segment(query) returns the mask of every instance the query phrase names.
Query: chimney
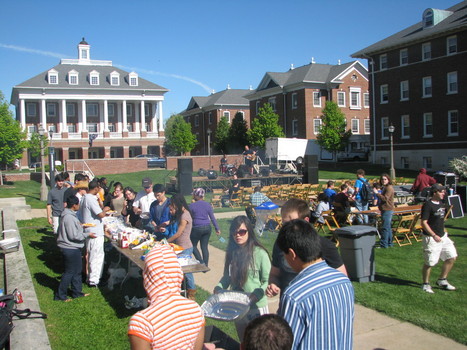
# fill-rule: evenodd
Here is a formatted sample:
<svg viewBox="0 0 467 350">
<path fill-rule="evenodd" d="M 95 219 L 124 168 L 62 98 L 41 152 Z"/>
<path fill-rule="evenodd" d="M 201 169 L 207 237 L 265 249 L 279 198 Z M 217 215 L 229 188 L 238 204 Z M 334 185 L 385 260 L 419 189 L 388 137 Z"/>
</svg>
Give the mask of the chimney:
<svg viewBox="0 0 467 350">
<path fill-rule="evenodd" d="M 290 70 L 294 70 L 294 64 L 291 64 L 290 66 Z"/>
<path fill-rule="evenodd" d="M 315 60 L 313 56 L 311 59 L 311 63 L 314 64 L 315 62 Z"/>
</svg>

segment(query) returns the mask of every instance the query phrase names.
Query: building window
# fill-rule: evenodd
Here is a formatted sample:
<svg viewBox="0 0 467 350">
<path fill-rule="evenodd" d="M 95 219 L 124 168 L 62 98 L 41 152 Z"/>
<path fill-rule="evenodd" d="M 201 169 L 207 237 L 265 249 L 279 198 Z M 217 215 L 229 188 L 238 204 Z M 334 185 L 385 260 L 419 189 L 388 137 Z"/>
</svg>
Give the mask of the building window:
<svg viewBox="0 0 467 350">
<path fill-rule="evenodd" d="M 131 103 L 127 103 L 126 107 L 127 111 L 127 116 L 128 116 L 132 117 L 133 115 L 133 104 Z"/>
<path fill-rule="evenodd" d="M 423 61 L 430 60 L 431 58 L 431 43 L 425 43 L 423 44 L 422 45 L 422 59 Z"/>
<path fill-rule="evenodd" d="M 147 131 L 152 131 L 151 128 L 151 127 L 150 123 L 145 123 L 146 132 Z"/>
<path fill-rule="evenodd" d="M 402 169 L 409 169 L 409 161 L 408 157 L 401 157 L 400 160 L 401 160 L 401 164 L 400 164 Z"/>
<path fill-rule="evenodd" d="M 401 138 L 409 138 L 410 136 L 410 120 L 409 115 L 405 115 L 401 116 L 401 127 L 402 125 L 401 132 Z"/>
<path fill-rule="evenodd" d="M 458 92 L 457 73 L 458 72 L 451 72 L 447 74 L 447 93 L 450 94 L 454 94 Z"/>
<path fill-rule="evenodd" d="M 383 105 L 383 103 L 388 103 L 388 85 L 386 84 L 380 86 L 380 101 Z"/>
<path fill-rule="evenodd" d="M 133 124 L 131 123 L 127 123 L 127 128 L 128 132 L 133 132 Z"/>
<path fill-rule="evenodd" d="M 66 106 L 66 113 L 67 117 L 75 117 L 76 115 L 76 108 L 74 103 L 67 103 Z"/>
<path fill-rule="evenodd" d="M 151 105 L 147 103 L 144 104 L 145 117 L 151 117 Z"/>
<path fill-rule="evenodd" d="M 56 117 L 57 115 L 57 105 L 54 103 L 47 103 L 47 107 L 46 105 L 47 111 L 47 117 Z"/>
<path fill-rule="evenodd" d="M 260 101 L 256 101 L 256 115 L 260 114 L 259 113 L 260 105 Z"/>
<path fill-rule="evenodd" d="M 81 58 L 84 59 L 88 59 L 88 53 L 87 49 L 81 49 Z"/>
<path fill-rule="evenodd" d="M 388 68 L 387 54 L 383 54 L 379 56 L 380 60 L 380 70 L 384 70 Z"/>
<path fill-rule="evenodd" d="M 88 132 L 97 133 L 98 131 L 98 124 L 96 123 L 87 123 L 87 128 Z"/>
<path fill-rule="evenodd" d="M 434 22 L 433 11 L 431 10 L 427 10 L 424 14 L 423 20 L 424 26 L 424 28 L 427 28 L 433 26 Z"/>
<path fill-rule="evenodd" d="M 382 119 L 381 117 L 381 127 L 382 139 L 388 139 L 389 137 L 389 129 L 388 131 L 389 125 L 389 120 L 387 117 L 383 117 Z"/>
<path fill-rule="evenodd" d="M 313 122 L 314 133 L 315 135 L 319 134 L 320 129 L 322 124 L 322 120 L 318 118 L 316 119 L 314 119 Z"/>
<path fill-rule="evenodd" d="M 268 99 L 268 103 L 269 103 L 271 107 L 274 112 L 276 111 L 276 98 L 274 97 L 272 97 Z"/>
<path fill-rule="evenodd" d="M 208 124 L 212 124 L 213 123 L 212 112 L 209 112 L 208 117 Z"/>
<path fill-rule="evenodd" d="M 37 132 L 37 126 L 35 125 L 29 125 L 27 128 L 27 132 L 30 134 Z"/>
<path fill-rule="evenodd" d="M 400 84 L 400 92 L 401 96 L 400 97 L 401 101 L 404 101 L 409 100 L 409 82 L 407 81 L 402 81 Z"/>
<path fill-rule="evenodd" d="M 73 70 L 74 71 L 69 72 L 68 75 L 69 84 L 72 85 L 78 85 L 78 74 L 77 72 Z"/>
<path fill-rule="evenodd" d="M 400 51 L 400 65 L 407 65 L 408 63 L 408 51 L 407 49 L 403 49 L 401 50 Z"/>
<path fill-rule="evenodd" d="M 97 117 L 98 115 L 99 108 L 97 103 L 88 103 L 86 106 L 86 113 L 88 117 Z"/>
<path fill-rule="evenodd" d="M 459 126 L 458 121 L 458 111 L 456 110 L 454 111 L 448 111 L 448 136 L 458 136 L 459 134 L 459 129 L 458 131 Z"/>
<path fill-rule="evenodd" d="M 345 92 L 341 91 L 339 91 L 338 93 L 337 91 L 337 95 L 338 105 L 340 107 L 345 107 Z"/>
<path fill-rule="evenodd" d="M 93 85 L 99 85 L 99 73 L 97 71 L 93 70 L 93 71 L 89 73 L 90 84 Z"/>
<path fill-rule="evenodd" d="M 361 107 L 361 98 L 360 93 L 361 95 L 361 89 L 359 88 L 350 88 L 350 108 L 353 109 L 360 109 Z"/>
<path fill-rule="evenodd" d="M 423 98 L 432 97 L 432 78 L 430 77 L 424 77 L 423 80 Z"/>
<path fill-rule="evenodd" d="M 120 74 L 117 72 L 115 71 L 110 74 L 110 82 L 112 86 L 119 86 L 120 84 Z"/>
<path fill-rule="evenodd" d="M 366 134 L 370 134 L 370 119 L 364 119 L 364 133 Z"/>
<path fill-rule="evenodd" d="M 457 53 L 457 36 L 451 36 L 447 38 L 447 55 L 451 55 Z"/>
<path fill-rule="evenodd" d="M 298 121 L 299 120 L 295 119 L 292 122 L 292 134 L 293 136 L 297 136 L 298 134 Z"/>
<path fill-rule="evenodd" d="M 244 111 L 239 111 L 236 113 L 241 115 L 243 120 L 245 119 L 245 115 Z"/>
<path fill-rule="evenodd" d="M 224 110 L 223 115 L 226 119 L 227 117 L 227 120 L 230 124 L 230 113 L 229 111 L 225 111 Z"/>
<path fill-rule="evenodd" d="M 26 106 L 26 116 L 29 117 L 36 117 L 37 115 L 37 107 L 36 103 L 27 103 Z"/>
<path fill-rule="evenodd" d="M 129 85 L 132 86 L 138 86 L 138 75 L 135 73 L 133 72 L 129 74 Z"/>
<path fill-rule="evenodd" d="M 433 126 L 432 113 L 424 113 L 423 116 L 423 137 L 427 138 L 428 137 L 433 137 Z"/>
<path fill-rule="evenodd" d="M 58 72 L 53 69 L 48 72 L 48 83 L 51 84 L 58 84 Z"/>
<path fill-rule="evenodd" d="M 298 98 L 297 93 L 293 93 L 292 96 L 292 109 L 297 109 L 298 107 Z"/>
<path fill-rule="evenodd" d="M 317 92 L 313 92 L 313 106 L 317 107 L 321 107 L 321 95 L 319 91 Z"/>
<path fill-rule="evenodd" d="M 430 156 L 426 156 L 428 157 L 423 157 L 423 167 L 426 169 L 432 169 L 432 157 Z"/>
<path fill-rule="evenodd" d="M 199 115 L 195 115 L 194 122 L 194 126 L 197 127 L 199 126 Z"/>
<path fill-rule="evenodd" d="M 116 114 L 115 113 L 116 107 L 114 103 L 108 103 L 108 117 L 115 117 Z"/>
<path fill-rule="evenodd" d="M 109 123 L 108 126 L 109 132 L 115 132 L 116 130 L 115 125 L 113 123 Z"/>
<path fill-rule="evenodd" d="M 68 124 L 67 127 L 68 132 L 71 133 L 75 133 L 76 131 L 76 125 L 74 124 Z"/>
<path fill-rule="evenodd" d="M 364 98 L 364 106 L 365 108 L 369 108 L 370 106 L 370 95 L 369 93 L 365 93 L 363 94 Z"/>
<path fill-rule="evenodd" d="M 357 119 L 352 119 L 351 122 L 351 128 L 352 134 L 358 134 L 359 132 L 359 120 Z"/>
</svg>

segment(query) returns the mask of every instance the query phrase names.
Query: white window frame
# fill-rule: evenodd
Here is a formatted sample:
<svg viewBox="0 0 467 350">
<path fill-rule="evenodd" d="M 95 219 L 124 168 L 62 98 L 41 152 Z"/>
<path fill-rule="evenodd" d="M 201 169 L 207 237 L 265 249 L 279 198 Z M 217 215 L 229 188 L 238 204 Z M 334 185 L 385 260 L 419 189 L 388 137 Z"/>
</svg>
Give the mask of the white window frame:
<svg viewBox="0 0 467 350">
<path fill-rule="evenodd" d="M 432 138 L 433 136 L 433 115 L 431 112 L 427 112 L 423 114 L 423 138 Z M 432 129 L 430 133 L 428 129 Z"/>
<path fill-rule="evenodd" d="M 430 76 L 426 77 L 423 77 L 422 80 L 422 96 L 423 98 L 427 98 L 432 97 L 432 89 L 433 91 L 432 82 L 432 77 Z M 429 89 L 429 93 L 427 93 L 427 89 Z M 426 83 L 429 82 L 429 84 Z"/>
<path fill-rule="evenodd" d="M 115 117 L 116 115 L 116 104 L 114 103 L 108 103 L 108 117 Z"/>
<path fill-rule="evenodd" d="M 298 94 L 296 93 L 292 93 L 291 98 L 292 105 L 292 109 L 297 109 L 298 107 Z"/>
<path fill-rule="evenodd" d="M 31 134 L 37 132 L 37 126 L 35 125 L 29 125 L 28 124 L 27 129 L 28 134 Z"/>
<path fill-rule="evenodd" d="M 447 37 L 446 42 L 446 53 L 447 55 L 451 55 L 456 54 L 458 49 L 457 37 L 458 36 L 455 35 Z"/>
<path fill-rule="evenodd" d="M 364 120 L 364 134 L 367 135 L 371 133 L 371 123 L 369 118 L 365 119 Z"/>
<path fill-rule="evenodd" d="M 432 55 L 431 46 L 431 42 L 427 42 L 422 44 L 422 61 L 426 61 L 431 60 L 431 53 Z"/>
<path fill-rule="evenodd" d="M 67 129 L 68 133 L 76 133 L 76 125 L 73 123 L 69 123 L 71 124 L 67 124 Z"/>
<path fill-rule="evenodd" d="M 404 156 L 400 158 L 400 164 L 402 169 L 409 169 L 409 158 Z"/>
<path fill-rule="evenodd" d="M 129 85 L 132 86 L 138 86 L 138 74 L 134 72 L 131 72 L 129 75 Z"/>
<path fill-rule="evenodd" d="M 380 70 L 386 70 L 388 67 L 388 61 L 387 54 L 381 54 L 379 57 L 379 66 Z"/>
<path fill-rule="evenodd" d="M 56 125 L 54 124 L 50 125 L 48 125 L 47 130 L 50 134 L 50 132 L 55 133 L 56 133 Z"/>
<path fill-rule="evenodd" d="M 237 113 L 242 115 L 242 119 L 245 120 L 245 112 L 243 111 L 237 111 Z"/>
<path fill-rule="evenodd" d="M 151 104 L 149 103 L 145 103 L 144 105 L 144 109 L 145 117 L 150 118 L 151 116 Z"/>
<path fill-rule="evenodd" d="M 405 81 L 401 81 L 400 84 L 400 99 L 401 101 L 405 101 L 409 100 L 409 81 L 407 80 Z"/>
<path fill-rule="evenodd" d="M 352 119 L 351 120 L 351 128 L 352 134 L 359 134 L 359 119 L 355 118 L 354 118 Z"/>
<path fill-rule="evenodd" d="M 86 60 L 89 59 L 88 56 L 88 49 L 81 49 L 81 58 Z"/>
<path fill-rule="evenodd" d="M 458 92 L 458 75 L 456 70 L 455 72 L 451 72 L 447 73 L 447 94 L 457 94 Z"/>
<path fill-rule="evenodd" d="M 99 131 L 99 123 L 87 123 L 87 129 L 89 133 L 98 133 Z"/>
<path fill-rule="evenodd" d="M 424 156 L 423 158 L 422 156 L 423 167 L 426 169 L 432 169 L 432 165 L 433 165 L 432 161 L 432 157 L 430 156 Z"/>
<path fill-rule="evenodd" d="M 86 116 L 89 117 L 98 117 L 99 115 L 99 107 L 98 103 L 87 103 L 86 106 Z"/>
<path fill-rule="evenodd" d="M 349 99 L 349 103 L 350 109 L 361 109 L 361 88 L 351 87 L 350 86 Z M 356 102 L 356 104 L 354 104 L 352 100 L 354 95 L 355 93 L 357 97 Z"/>
<path fill-rule="evenodd" d="M 401 139 L 406 139 L 410 138 L 410 116 L 408 115 L 402 115 L 401 118 Z"/>
<path fill-rule="evenodd" d="M 133 123 L 129 122 L 128 124 L 127 122 L 127 128 L 128 132 L 133 132 Z"/>
<path fill-rule="evenodd" d="M 388 117 L 384 117 L 382 118 L 381 119 L 381 140 L 385 140 L 389 139 L 389 119 Z"/>
<path fill-rule="evenodd" d="M 459 115 L 458 110 L 452 110 L 448 111 L 448 136 L 459 136 Z M 453 125 L 457 126 L 455 131 L 453 131 Z M 453 117 L 455 114 L 455 119 L 453 122 Z"/>
<path fill-rule="evenodd" d="M 108 126 L 109 132 L 116 132 L 115 124 L 113 123 L 108 123 Z"/>
<path fill-rule="evenodd" d="M 431 9 L 427 9 L 424 14 L 423 19 L 423 24 L 424 28 L 428 28 L 433 26 L 434 24 L 434 14 L 432 10 Z"/>
<path fill-rule="evenodd" d="M 48 71 L 48 83 L 52 85 L 58 85 L 58 72 L 55 70 L 53 69 Z"/>
<path fill-rule="evenodd" d="M 314 91 L 313 94 L 313 106 L 316 107 L 321 107 L 321 92 L 319 91 Z"/>
<path fill-rule="evenodd" d="M 89 73 L 89 81 L 90 85 L 94 86 L 98 86 L 100 82 L 99 76 L 99 72 L 98 72 L 94 70 Z"/>
<path fill-rule="evenodd" d="M 67 103 L 66 106 L 66 116 L 69 117 L 75 117 L 76 115 L 76 107 L 75 103 Z"/>
<path fill-rule="evenodd" d="M 113 86 L 119 86 L 120 84 L 120 74 L 117 72 L 115 71 L 110 74 L 110 84 Z"/>
<path fill-rule="evenodd" d="M 208 115 L 208 124 L 212 124 L 213 123 L 212 112 L 209 112 Z"/>
<path fill-rule="evenodd" d="M 31 103 L 26 103 L 26 116 L 29 117 L 36 117 L 37 115 L 37 104 L 35 103 L 29 102 Z"/>
<path fill-rule="evenodd" d="M 134 116 L 134 112 L 133 103 L 128 103 L 126 104 L 127 112 L 127 116 L 133 117 Z"/>
<path fill-rule="evenodd" d="M 380 103 L 383 104 L 387 104 L 389 101 L 389 91 L 388 84 L 384 84 L 380 86 Z"/>
<path fill-rule="evenodd" d="M 231 122 L 230 115 L 230 111 L 224 111 L 223 114 L 223 116 L 227 118 L 229 124 Z"/>
<path fill-rule="evenodd" d="M 68 73 L 68 83 L 71 85 L 78 85 L 79 83 L 79 76 L 77 71 L 73 70 Z"/>
<path fill-rule="evenodd" d="M 401 49 L 399 53 L 400 62 L 400 66 L 403 66 L 408 64 L 409 58 L 408 54 L 408 50 L 406 47 L 405 49 Z"/>
<path fill-rule="evenodd" d="M 46 113 L 47 117 L 56 117 L 58 115 L 57 112 L 57 104 L 55 103 L 47 103 L 46 106 Z"/>
<path fill-rule="evenodd" d="M 292 120 L 292 134 L 293 136 L 297 136 L 298 134 L 298 121 L 299 120 L 296 119 Z"/>
<path fill-rule="evenodd" d="M 346 99 L 346 95 L 345 91 L 338 91 L 337 94 L 337 103 L 339 107 L 345 107 L 346 105 L 345 101 Z"/>
<path fill-rule="evenodd" d="M 370 95 L 367 91 L 366 93 L 363 93 L 364 101 L 364 108 L 369 108 L 370 106 Z"/>
<path fill-rule="evenodd" d="M 322 124 L 322 119 L 318 118 L 314 118 L 316 119 L 313 119 L 313 131 L 315 135 L 318 135 L 319 133 L 319 129 L 321 128 Z"/>
<path fill-rule="evenodd" d="M 276 97 L 270 97 L 269 99 L 268 97 L 268 102 L 272 108 L 273 111 L 276 112 Z"/>
</svg>

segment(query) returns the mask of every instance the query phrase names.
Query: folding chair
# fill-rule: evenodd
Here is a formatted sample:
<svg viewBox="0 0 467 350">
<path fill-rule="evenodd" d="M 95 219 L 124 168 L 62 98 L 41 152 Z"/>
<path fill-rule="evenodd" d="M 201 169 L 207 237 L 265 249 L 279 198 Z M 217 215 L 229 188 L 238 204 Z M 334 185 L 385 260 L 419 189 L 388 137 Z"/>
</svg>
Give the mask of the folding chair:
<svg viewBox="0 0 467 350">
<path fill-rule="evenodd" d="M 405 215 L 401 217 L 396 227 L 393 228 L 393 237 L 399 246 L 412 245 L 410 238 L 412 231 L 413 227 L 413 223 L 416 217 L 416 214 L 411 214 L 409 215 Z"/>
<path fill-rule="evenodd" d="M 211 205 L 214 207 L 222 207 L 221 199 L 221 195 L 213 195 L 212 199 L 211 200 Z"/>
<path fill-rule="evenodd" d="M 328 229 L 330 234 L 332 235 L 332 239 L 335 243 L 337 248 L 339 246 L 339 242 L 337 234 L 335 232 L 340 226 L 336 219 L 334 212 L 331 210 L 327 211 L 323 211 L 322 216 Z"/>
<path fill-rule="evenodd" d="M 421 214 L 415 214 L 415 217 L 413 221 L 411 231 L 411 235 L 416 242 L 418 242 L 422 241 L 421 237 L 423 229 L 422 230 L 421 221 L 421 217 L 420 219 Z M 418 234 L 415 233 L 418 231 Z"/>
</svg>

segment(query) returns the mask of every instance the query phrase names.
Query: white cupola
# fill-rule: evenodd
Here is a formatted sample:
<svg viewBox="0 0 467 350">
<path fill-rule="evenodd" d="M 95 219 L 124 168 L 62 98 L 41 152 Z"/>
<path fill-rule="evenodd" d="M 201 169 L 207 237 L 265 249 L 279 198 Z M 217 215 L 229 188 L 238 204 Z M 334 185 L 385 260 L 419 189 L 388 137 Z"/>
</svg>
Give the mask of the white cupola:
<svg viewBox="0 0 467 350">
<path fill-rule="evenodd" d="M 82 40 L 79 44 L 78 47 L 78 55 L 79 63 L 89 63 L 90 59 L 90 45 L 86 42 L 84 36 Z"/>
</svg>

